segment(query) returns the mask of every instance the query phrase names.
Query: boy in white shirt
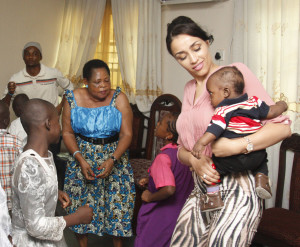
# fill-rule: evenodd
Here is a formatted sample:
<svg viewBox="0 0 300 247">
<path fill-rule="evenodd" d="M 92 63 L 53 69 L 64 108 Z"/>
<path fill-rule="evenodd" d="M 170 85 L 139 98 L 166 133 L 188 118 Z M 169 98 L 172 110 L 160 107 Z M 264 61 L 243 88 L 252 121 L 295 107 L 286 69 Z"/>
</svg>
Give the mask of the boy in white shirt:
<svg viewBox="0 0 300 247">
<path fill-rule="evenodd" d="M 9 240 L 11 232 L 11 219 L 8 210 L 7 203 L 7 199 L 6 194 L 1 185 L 0 183 L 0 246 L 5 247 L 12 247 L 12 246 Z"/>
<path fill-rule="evenodd" d="M 22 153 L 18 158 L 14 172 L 12 184 L 13 194 L 12 227 L 12 234 L 13 244 L 17 247 L 65 247 L 67 246 L 63 237 L 63 230 L 67 227 L 79 224 L 87 224 L 91 222 L 93 215 L 92 209 L 87 204 L 78 208 L 76 212 L 65 216 L 56 217 L 55 214 L 56 205 L 58 200 L 62 203 L 62 207 L 65 208 L 70 204 L 70 199 L 66 193 L 58 190 L 57 176 L 52 153 L 48 149 L 49 145 L 59 142 L 60 133 L 59 114 L 53 105 L 45 100 L 37 99 L 30 99 L 25 105 L 21 117 L 22 124 L 28 136 L 27 142 Z"/>
</svg>

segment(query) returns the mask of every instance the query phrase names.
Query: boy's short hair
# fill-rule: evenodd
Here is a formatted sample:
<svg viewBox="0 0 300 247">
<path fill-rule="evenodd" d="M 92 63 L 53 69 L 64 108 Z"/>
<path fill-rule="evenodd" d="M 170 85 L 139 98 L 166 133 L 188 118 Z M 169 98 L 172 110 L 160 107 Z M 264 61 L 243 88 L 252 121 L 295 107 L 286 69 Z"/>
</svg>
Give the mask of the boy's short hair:
<svg viewBox="0 0 300 247">
<path fill-rule="evenodd" d="M 4 102 L 5 101 L 0 100 L 0 129 L 6 129 L 8 127 L 10 120 L 10 114 L 8 105 Z"/>
<path fill-rule="evenodd" d="M 14 111 L 16 116 L 19 117 L 25 104 L 25 102 L 29 101 L 29 97 L 25 94 L 19 94 L 17 95 L 16 95 L 12 103 L 13 112 Z"/>
<path fill-rule="evenodd" d="M 55 106 L 46 100 L 40 99 L 34 98 L 36 99 L 31 99 L 25 103 L 23 110 L 20 117 L 21 122 L 26 133 L 29 134 L 30 130 L 33 126 L 37 126 L 45 120 L 48 118 L 51 113 L 52 110 L 55 111 Z"/>
<path fill-rule="evenodd" d="M 83 78 L 87 79 L 89 81 L 92 76 L 92 73 L 93 69 L 103 68 L 106 69 L 107 72 L 110 77 L 110 70 L 107 64 L 107 63 L 102 60 L 98 59 L 93 59 L 89 61 L 84 65 L 82 74 L 83 76 Z"/>
<path fill-rule="evenodd" d="M 243 94 L 244 86 L 245 86 L 244 79 L 243 75 L 237 67 L 233 66 L 225 66 L 213 73 L 210 77 L 211 78 L 215 76 L 221 81 L 225 81 L 229 83 L 233 86 L 235 93 L 240 95 Z"/>
</svg>

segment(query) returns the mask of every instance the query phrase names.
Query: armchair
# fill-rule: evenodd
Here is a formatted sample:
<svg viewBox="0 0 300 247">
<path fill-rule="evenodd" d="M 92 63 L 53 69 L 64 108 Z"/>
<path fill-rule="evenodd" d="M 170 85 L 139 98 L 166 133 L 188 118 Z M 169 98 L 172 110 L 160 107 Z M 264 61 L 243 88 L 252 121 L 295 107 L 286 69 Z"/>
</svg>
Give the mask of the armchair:
<svg viewBox="0 0 300 247">
<path fill-rule="evenodd" d="M 256 244 L 266 245 L 272 247 L 287 247 L 294 246 L 292 247 L 300 246 L 300 134 L 294 134 L 282 142 L 280 149 L 279 166 L 277 187 L 276 196 L 275 207 L 264 210 L 261 221 L 253 241 Z M 290 187 L 289 209 L 282 208 L 283 193 L 286 168 L 286 153 L 288 150 L 293 151 L 294 155 Z"/>
</svg>

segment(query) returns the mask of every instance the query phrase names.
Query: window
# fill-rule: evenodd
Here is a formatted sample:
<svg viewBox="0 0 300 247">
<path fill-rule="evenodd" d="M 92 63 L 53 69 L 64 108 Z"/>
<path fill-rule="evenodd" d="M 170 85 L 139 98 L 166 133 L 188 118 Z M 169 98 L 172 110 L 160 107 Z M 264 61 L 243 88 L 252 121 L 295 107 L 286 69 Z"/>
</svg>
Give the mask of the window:
<svg viewBox="0 0 300 247">
<path fill-rule="evenodd" d="M 112 15 L 111 0 L 106 0 L 106 6 L 105 11 L 102 23 L 100 35 L 99 40 L 94 57 L 94 58 L 103 60 L 108 64 L 111 73 L 110 77 L 112 88 L 119 86 L 123 89 L 122 80 L 120 69 L 118 61 L 118 56 L 116 47 L 116 43 L 114 34 L 113 21 Z"/>
</svg>

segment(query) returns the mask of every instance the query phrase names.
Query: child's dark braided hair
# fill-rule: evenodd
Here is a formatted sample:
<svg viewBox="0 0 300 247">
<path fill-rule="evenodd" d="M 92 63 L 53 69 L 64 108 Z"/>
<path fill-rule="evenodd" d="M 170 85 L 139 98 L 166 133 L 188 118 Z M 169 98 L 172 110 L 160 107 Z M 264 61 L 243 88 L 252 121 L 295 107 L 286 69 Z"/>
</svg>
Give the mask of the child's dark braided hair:
<svg viewBox="0 0 300 247">
<path fill-rule="evenodd" d="M 170 118 L 168 122 L 167 121 L 168 126 L 167 130 L 173 134 L 172 140 L 171 138 L 170 140 L 173 144 L 177 144 L 178 136 L 178 134 L 176 130 L 176 122 L 179 115 L 179 113 L 175 112 L 170 112 Z"/>
</svg>

